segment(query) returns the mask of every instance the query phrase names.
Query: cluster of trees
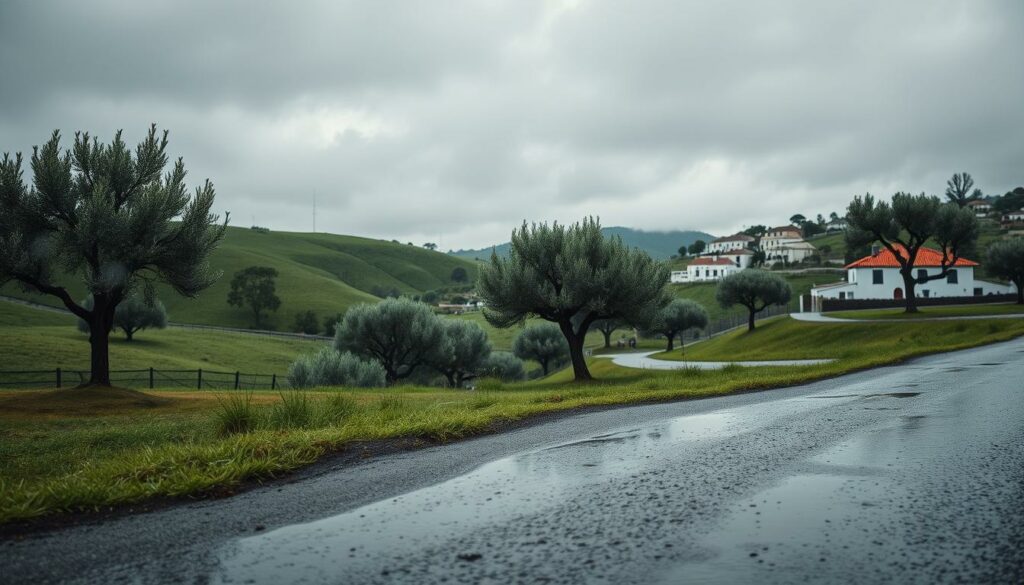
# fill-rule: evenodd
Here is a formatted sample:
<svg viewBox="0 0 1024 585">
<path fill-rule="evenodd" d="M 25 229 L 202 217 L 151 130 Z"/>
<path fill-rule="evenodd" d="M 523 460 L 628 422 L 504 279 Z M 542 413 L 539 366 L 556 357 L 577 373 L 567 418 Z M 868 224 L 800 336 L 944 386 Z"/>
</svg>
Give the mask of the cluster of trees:
<svg viewBox="0 0 1024 585">
<path fill-rule="evenodd" d="M 126 341 L 131 342 L 137 332 L 147 329 L 162 329 L 166 328 L 168 320 L 166 309 L 158 299 L 146 299 L 136 294 L 117 305 L 111 325 L 111 329 L 119 329 L 123 331 Z M 77 322 L 78 329 L 84 333 L 91 333 L 91 324 L 80 317 Z M 90 295 L 79 304 L 92 311 L 95 302 Z"/>
<path fill-rule="evenodd" d="M 688 246 L 681 246 L 678 250 L 678 254 L 680 257 L 688 255 L 693 256 L 698 256 L 707 248 L 707 242 L 701 239 L 699 239 Z"/>
<path fill-rule="evenodd" d="M 807 238 L 825 232 L 828 223 L 838 221 L 840 218 L 836 212 L 831 212 L 828 217 L 818 213 L 815 219 L 806 218 L 803 214 L 797 213 L 790 217 L 790 223 L 795 226 L 800 228 L 803 236 Z"/>
<path fill-rule="evenodd" d="M 336 327 L 332 353 L 300 358 L 291 368 L 303 385 L 332 385 L 338 377 L 320 376 L 317 372 L 355 372 L 354 359 L 372 363 L 380 370 L 382 385 L 393 385 L 409 379 L 421 381 L 436 377 L 442 378 L 449 387 L 461 387 L 471 380 L 485 375 L 499 377 L 506 380 L 519 379 L 526 373 L 522 363 L 505 353 L 493 352 L 485 331 L 478 324 L 468 321 L 443 318 L 434 313 L 428 305 L 405 298 L 383 300 L 379 303 L 358 305 L 349 309 Z M 349 375 L 347 385 L 365 385 Z M 331 368 L 316 366 L 315 364 L 328 364 Z"/>
</svg>

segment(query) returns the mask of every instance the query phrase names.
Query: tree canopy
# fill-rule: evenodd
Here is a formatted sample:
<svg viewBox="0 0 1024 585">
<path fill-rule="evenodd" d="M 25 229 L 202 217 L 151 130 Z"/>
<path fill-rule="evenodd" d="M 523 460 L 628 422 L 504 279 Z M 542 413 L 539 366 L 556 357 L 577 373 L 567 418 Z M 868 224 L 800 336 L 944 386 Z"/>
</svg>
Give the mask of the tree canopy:
<svg viewBox="0 0 1024 585">
<path fill-rule="evenodd" d="M 707 244 L 704 240 L 698 239 L 686 249 L 688 253 L 693 256 L 696 256 L 702 253 L 706 248 Z"/>
<path fill-rule="evenodd" d="M 427 305 L 404 298 L 389 298 L 375 304 L 360 304 L 348 309 L 340 325 L 336 329 L 334 345 L 336 349 L 377 361 L 385 370 L 387 382 L 391 385 L 410 376 L 416 369 L 428 363 L 442 344 L 443 332 L 440 320 Z"/>
<path fill-rule="evenodd" d="M 110 385 L 108 340 L 118 305 L 138 289 L 148 299 L 154 298 L 155 284 L 161 281 L 183 296 L 193 297 L 216 281 L 220 273 L 210 268 L 208 258 L 223 237 L 227 220 L 222 224 L 211 212 L 215 195 L 213 184 L 207 179 L 191 196 L 187 187 L 185 165 L 179 157 L 166 175 L 168 132 L 159 133 L 154 124 L 133 152 L 125 143 L 119 130 L 108 145 L 84 132 L 77 132 L 71 151 L 62 151 L 60 132 L 54 131 L 46 145 L 33 148 L 30 164 L 33 176 L 31 188 L 24 183 L 21 154 L 4 154 L 0 162 L 0 284 L 14 280 L 27 290 L 57 297 L 69 311 L 90 324 L 91 368 L 89 384 Z M 94 300 L 92 309 L 75 301 L 63 283 L 62 273 L 78 280 Z"/>
<path fill-rule="evenodd" d="M 543 375 L 547 375 L 551 366 L 564 360 L 569 356 L 569 348 L 566 340 L 558 326 L 550 323 L 542 323 L 528 326 L 515 337 L 513 344 L 513 354 L 520 359 L 536 361 L 541 365 Z"/>
<path fill-rule="evenodd" d="M 901 192 L 893 195 L 891 204 L 877 200 L 870 194 L 855 197 L 848 207 L 847 217 L 850 227 L 846 235 L 848 247 L 852 249 L 861 248 L 873 242 L 878 242 L 891 252 L 900 265 L 900 272 L 904 281 L 906 313 L 916 312 L 915 285 L 945 277 L 964 251 L 972 249 L 978 237 L 980 229 L 978 221 L 973 212 L 951 203 L 943 204 L 936 196 L 916 195 Z M 931 274 L 919 274 L 914 267 L 919 250 L 932 239 L 942 252 L 939 271 Z"/>
<path fill-rule="evenodd" d="M 969 201 L 982 198 L 982 192 L 978 189 L 972 189 L 974 186 L 974 181 L 970 174 L 963 172 L 954 174 L 947 182 L 945 194 L 949 202 L 954 204 L 961 208 L 965 207 Z"/>
<path fill-rule="evenodd" d="M 995 242 L 988 249 L 986 261 L 986 267 L 990 273 L 1000 278 L 1007 279 L 1015 284 L 1017 291 L 1017 304 L 1024 304 L 1024 238 L 1016 237 L 1011 239 Z"/>
<path fill-rule="evenodd" d="M 672 351 L 674 347 L 674 342 L 677 336 L 681 337 L 688 329 L 708 327 L 708 312 L 698 303 L 689 299 L 675 299 L 659 311 L 657 318 L 644 329 L 650 333 L 657 333 L 665 336 L 667 340 L 666 351 Z"/>
<path fill-rule="evenodd" d="M 723 308 L 729 308 L 738 304 L 744 306 L 748 311 L 748 331 L 754 331 L 756 314 L 761 312 L 772 305 L 785 305 L 790 301 L 792 293 L 791 287 L 781 276 L 757 269 L 748 269 L 730 275 L 722 279 L 719 283 L 716 290 L 716 299 Z"/>
<path fill-rule="evenodd" d="M 462 388 L 465 382 L 478 376 L 492 349 L 485 331 L 476 323 L 459 319 L 441 319 L 442 342 L 438 350 L 431 355 L 427 363 L 445 377 L 450 388 Z"/>
<path fill-rule="evenodd" d="M 235 273 L 230 284 L 230 289 L 227 299 L 229 305 L 241 308 L 247 306 L 254 316 L 254 326 L 258 327 L 262 324 L 263 314 L 268 311 L 273 312 L 281 306 L 281 300 L 276 294 L 276 279 L 278 275 L 277 270 L 271 267 L 251 266 Z"/>
<path fill-rule="evenodd" d="M 502 258 L 493 252 L 489 263 L 481 268 L 478 284 L 479 293 L 488 305 L 483 313 L 490 324 L 502 328 L 517 325 L 534 316 L 557 324 L 565 337 L 569 347 L 576 380 L 592 379 L 583 355 L 584 338 L 593 322 L 600 319 L 620 319 L 630 322 L 646 322 L 650 316 L 668 302 L 668 269 L 642 251 L 626 247 L 619 237 L 604 238 L 598 219 L 589 218 L 569 226 L 558 224 L 525 224 L 513 232 L 508 256 Z"/>
</svg>

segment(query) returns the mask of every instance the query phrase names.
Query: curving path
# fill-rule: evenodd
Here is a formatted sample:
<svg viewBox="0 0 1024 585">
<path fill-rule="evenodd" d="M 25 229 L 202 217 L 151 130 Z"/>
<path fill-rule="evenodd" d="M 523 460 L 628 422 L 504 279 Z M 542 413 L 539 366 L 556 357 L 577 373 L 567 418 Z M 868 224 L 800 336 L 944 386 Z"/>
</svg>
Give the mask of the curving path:
<svg viewBox="0 0 1024 585">
<path fill-rule="evenodd" d="M 791 313 L 790 316 L 797 320 L 806 322 L 827 323 L 887 323 L 900 322 L 900 319 L 868 319 L 840 318 L 827 316 L 819 312 L 807 312 L 805 313 Z M 1024 318 L 1024 313 L 1017 313 L 1013 314 L 971 315 L 932 317 L 909 319 L 907 321 L 919 322 L 926 321 L 980 320 L 981 319 L 1007 319 Z"/>
<path fill-rule="evenodd" d="M 735 361 L 731 362 L 711 361 L 672 361 L 655 359 L 650 356 L 661 351 L 652 351 L 652 352 L 594 356 L 596 357 L 611 358 L 614 364 L 624 367 L 639 369 L 662 370 L 671 370 L 693 368 L 709 370 L 721 369 L 732 364 L 745 367 L 768 366 L 801 366 L 816 365 L 834 362 L 834 359 L 775 360 L 753 361 Z"/>
</svg>

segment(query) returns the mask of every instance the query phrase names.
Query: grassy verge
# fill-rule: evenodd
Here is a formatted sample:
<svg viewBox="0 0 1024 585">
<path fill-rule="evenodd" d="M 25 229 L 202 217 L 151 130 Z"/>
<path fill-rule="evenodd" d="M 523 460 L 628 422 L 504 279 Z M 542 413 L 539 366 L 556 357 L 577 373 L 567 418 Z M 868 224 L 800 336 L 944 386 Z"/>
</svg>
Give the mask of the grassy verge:
<svg viewBox="0 0 1024 585">
<path fill-rule="evenodd" d="M 918 313 L 906 314 L 902 308 L 865 310 L 828 312 L 826 316 L 839 318 L 858 319 L 924 319 L 937 317 L 958 316 L 982 316 L 1024 313 L 1024 305 L 1010 304 L 988 304 L 984 305 L 936 306 L 920 308 Z"/>
<path fill-rule="evenodd" d="M 729 368 L 718 371 L 689 370 L 662 372 L 623 369 L 605 360 L 594 360 L 591 370 L 600 380 L 587 385 L 572 384 L 568 370 L 541 381 L 510 385 L 484 380 L 476 392 L 403 387 L 381 391 L 326 390 L 313 392 L 286 405 L 277 393 L 260 392 L 249 395 L 190 392 L 152 392 L 109 396 L 101 392 L 33 391 L 0 392 L 0 523 L 55 513 L 97 509 L 158 497 L 190 496 L 228 490 L 245 480 L 273 477 L 310 463 L 353 442 L 401 437 L 448 441 L 494 429 L 495 425 L 543 413 L 583 407 L 705 397 L 747 390 L 789 386 L 924 354 L 996 342 L 1024 334 L 1024 322 L 1002 321 L 828 325 L 780 319 L 765 323 L 753 333 L 735 332 L 691 347 L 686 355 L 695 359 L 746 359 L 839 357 L 839 362 L 798 368 Z M 243 419 L 245 432 L 224 433 L 225 426 Z"/>
</svg>

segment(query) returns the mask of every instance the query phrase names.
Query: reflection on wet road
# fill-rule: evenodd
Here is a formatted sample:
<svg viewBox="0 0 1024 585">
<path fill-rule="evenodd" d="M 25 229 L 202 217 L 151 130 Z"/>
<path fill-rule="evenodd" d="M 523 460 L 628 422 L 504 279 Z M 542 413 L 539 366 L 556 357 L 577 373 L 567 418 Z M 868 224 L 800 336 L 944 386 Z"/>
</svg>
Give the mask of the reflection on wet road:
<svg viewBox="0 0 1024 585">
<path fill-rule="evenodd" d="M 543 447 L 492 462 L 451 480 L 317 521 L 290 526 L 230 542 L 220 550 L 214 581 L 233 583 L 510 582 L 712 582 L 929 582 L 960 580 L 971 582 L 1020 582 L 1024 560 L 1024 387 L 1024 366 L 1016 354 L 1019 344 L 989 349 L 984 363 L 966 363 L 959 357 L 891 370 L 887 375 L 805 396 L 743 405 L 711 413 L 660 420 Z"/>
</svg>

